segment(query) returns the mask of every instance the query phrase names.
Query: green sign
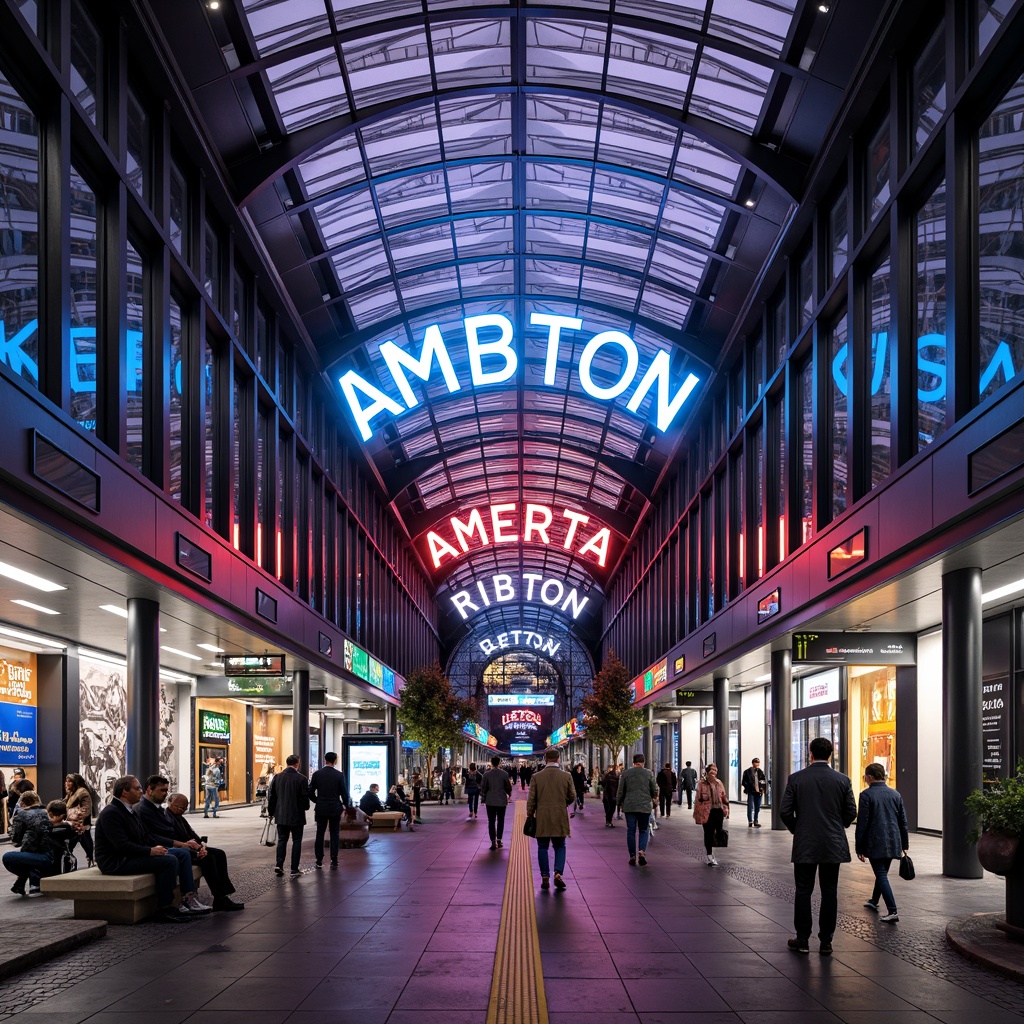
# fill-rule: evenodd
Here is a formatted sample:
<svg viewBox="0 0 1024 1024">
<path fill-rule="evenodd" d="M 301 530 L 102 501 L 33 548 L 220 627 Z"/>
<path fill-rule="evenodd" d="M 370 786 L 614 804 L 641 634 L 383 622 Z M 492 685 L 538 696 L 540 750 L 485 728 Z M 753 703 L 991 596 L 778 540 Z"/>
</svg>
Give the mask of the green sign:
<svg viewBox="0 0 1024 1024">
<path fill-rule="evenodd" d="M 199 735 L 200 741 L 209 741 L 226 744 L 230 744 L 231 734 L 230 715 L 200 709 Z"/>
<path fill-rule="evenodd" d="M 353 647 L 352 668 L 353 673 L 364 680 L 369 680 L 369 657 L 367 652 L 358 647 Z"/>
</svg>

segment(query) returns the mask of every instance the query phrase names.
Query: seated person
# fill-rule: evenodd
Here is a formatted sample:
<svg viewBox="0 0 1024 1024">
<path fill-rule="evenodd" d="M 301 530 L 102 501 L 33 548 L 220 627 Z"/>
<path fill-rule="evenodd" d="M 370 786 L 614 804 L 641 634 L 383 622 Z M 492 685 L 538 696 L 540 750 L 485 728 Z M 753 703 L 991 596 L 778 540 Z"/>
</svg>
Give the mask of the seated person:
<svg viewBox="0 0 1024 1024">
<path fill-rule="evenodd" d="M 202 839 L 194 830 L 184 816 L 189 806 L 188 797 L 176 792 L 168 798 L 166 812 L 169 816 L 174 832 L 174 844 L 190 850 L 193 860 L 198 863 L 213 896 L 213 911 L 241 911 L 245 904 L 231 900 L 230 896 L 236 891 L 228 875 L 226 852 L 220 849 L 208 847 Z"/>
<path fill-rule="evenodd" d="M 359 807 L 366 815 L 371 816 L 378 812 L 386 810 L 385 806 L 381 801 L 379 797 L 379 784 L 371 784 L 369 788 L 362 796 L 359 803 Z"/>
<path fill-rule="evenodd" d="M 412 819 L 412 811 L 411 804 L 405 800 L 403 795 L 399 793 L 399 787 L 393 785 L 389 792 L 385 805 L 386 809 L 390 811 L 399 811 L 403 813 L 405 822 L 410 831 L 415 830 Z"/>
<path fill-rule="evenodd" d="M 10 822 L 9 830 L 12 843 L 22 849 L 5 853 L 2 858 L 3 866 L 17 877 L 11 891 L 17 895 L 26 895 L 25 882 L 29 882 L 28 896 L 40 893 L 40 877 L 55 874 L 50 841 L 52 826 L 48 812 L 42 807 L 39 795 L 30 789 L 20 794 L 15 813 Z"/>
<path fill-rule="evenodd" d="M 49 802 L 46 807 L 51 826 L 50 841 L 50 851 L 55 874 L 61 873 L 65 870 L 75 870 L 77 865 L 73 851 L 81 836 L 81 829 L 68 819 L 68 811 L 65 800 L 55 800 Z"/>
<path fill-rule="evenodd" d="M 194 894 L 191 855 L 172 855 L 165 846 L 151 840 L 142 821 L 133 810 L 142 800 L 143 791 L 138 779 L 133 776 L 123 776 L 114 781 L 111 801 L 96 818 L 95 861 L 103 875 L 125 875 L 151 873 L 155 875 L 158 920 L 178 922 L 194 919 L 198 912 L 190 908 L 185 898 L 186 894 Z M 176 882 L 180 885 L 183 896 L 181 906 L 176 908 L 173 903 Z"/>
</svg>

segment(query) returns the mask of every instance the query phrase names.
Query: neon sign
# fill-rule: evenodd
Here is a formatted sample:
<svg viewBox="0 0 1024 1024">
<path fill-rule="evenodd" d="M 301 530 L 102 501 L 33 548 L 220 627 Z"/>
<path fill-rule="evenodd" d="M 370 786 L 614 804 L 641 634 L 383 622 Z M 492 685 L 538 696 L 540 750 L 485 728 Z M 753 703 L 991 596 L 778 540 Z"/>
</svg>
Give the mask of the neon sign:
<svg viewBox="0 0 1024 1024">
<path fill-rule="evenodd" d="M 427 326 L 418 358 L 389 340 L 380 345 L 379 351 L 395 389 L 400 395 L 404 405 L 351 368 L 339 378 L 340 387 L 362 440 L 367 441 L 373 435 L 372 420 L 385 413 L 398 418 L 419 404 L 409 380 L 409 375 L 427 384 L 437 371 L 450 394 L 461 390 L 464 382 L 460 381 L 438 324 Z M 575 369 L 582 390 L 597 401 L 611 401 L 628 390 L 639 373 L 640 351 L 635 341 L 623 331 L 603 330 L 593 335 L 581 351 Z M 502 384 L 517 375 L 520 357 L 513 344 L 515 332 L 511 319 L 497 313 L 468 316 L 462 320 L 472 387 Z M 627 410 L 635 414 L 649 393 L 656 394 L 654 422 L 661 433 L 669 428 L 700 379 L 690 372 L 672 395 L 670 350 L 659 349 L 626 403 Z M 535 312 L 530 315 L 530 325 L 547 329 L 547 336 L 543 386 L 565 388 L 555 380 L 563 331 L 580 331 L 583 326 L 582 318 Z M 609 383 L 595 381 L 593 362 L 604 348 L 617 350 L 622 359 L 617 379 Z"/>
<path fill-rule="evenodd" d="M 539 598 L 542 603 L 563 612 L 569 611 L 575 621 L 590 601 L 589 596 L 581 596 L 575 587 L 568 588 L 562 581 L 554 578 L 545 579 L 540 573 L 523 573 L 520 579 L 525 588 L 524 600 L 531 602 Z M 494 603 L 504 603 L 516 600 L 518 592 L 514 578 L 510 574 L 501 573 L 490 576 L 490 588 L 484 580 L 474 581 L 481 604 L 475 603 L 472 591 L 468 589 L 457 592 L 451 596 L 451 603 L 465 621 L 471 612 L 477 612 Z"/>
<path fill-rule="evenodd" d="M 504 729 L 511 725 L 516 725 L 523 729 L 534 731 L 543 725 L 543 717 L 537 712 L 525 707 L 519 707 L 500 715 L 500 723 Z"/>
<path fill-rule="evenodd" d="M 495 639 L 485 639 L 478 644 L 486 656 L 496 650 L 514 647 L 523 646 L 539 650 L 547 654 L 554 655 L 561 645 L 552 638 L 527 630 L 512 630 L 497 635 Z"/>
<path fill-rule="evenodd" d="M 471 509 L 465 521 L 453 515 L 449 520 L 451 530 L 447 539 L 434 529 L 428 532 L 427 541 L 433 566 L 439 568 L 444 557 L 456 559 L 470 550 L 471 540 L 475 537 L 478 542 L 475 546 L 498 544 L 538 543 L 546 546 L 552 543 L 550 532 L 555 514 L 549 506 L 527 502 L 520 518 L 517 515 L 518 503 L 503 503 L 490 506 L 482 512 L 477 508 Z M 577 543 L 582 542 L 574 553 L 580 556 L 589 555 L 602 567 L 606 567 L 611 539 L 611 530 L 604 526 L 591 535 L 578 536 L 578 528 L 589 524 L 590 516 L 571 509 L 563 509 L 558 519 L 569 521 L 561 547 L 568 552 Z M 491 527 L 490 535 L 487 529 L 487 521 Z"/>
</svg>

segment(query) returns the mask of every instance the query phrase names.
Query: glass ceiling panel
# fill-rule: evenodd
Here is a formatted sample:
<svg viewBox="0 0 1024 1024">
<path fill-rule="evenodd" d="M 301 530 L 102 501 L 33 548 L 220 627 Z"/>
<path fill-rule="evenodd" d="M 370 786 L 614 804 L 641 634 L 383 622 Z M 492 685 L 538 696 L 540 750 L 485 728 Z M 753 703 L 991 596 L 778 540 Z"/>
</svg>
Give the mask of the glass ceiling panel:
<svg viewBox="0 0 1024 1024">
<path fill-rule="evenodd" d="M 419 25 L 389 32 L 356 38 L 344 44 L 342 48 L 353 96 L 353 103 L 360 108 L 406 99 L 412 95 L 428 93 L 431 87 L 429 49 L 424 27 Z"/>
<path fill-rule="evenodd" d="M 690 307 L 690 300 L 680 293 L 649 280 L 644 288 L 640 309 L 641 314 L 671 325 L 681 326 Z"/>
<path fill-rule="evenodd" d="M 732 40 L 776 57 L 780 55 L 790 28 L 797 0 L 715 0 L 710 19 L 709 30 L 712 35 Z"/>
<path fill-rule="evenodd" d="M 402 298 L 406 306 L 413 308 L 433 301 L 455 299 L 459 298 L 459 284 L 455 266 L 434 268 L 420 273 L 416 273 L 401 279 L 400 284 Z"/>
<path fill-rule="evenodd" d="M 617 273 L 612 270 L 585 265 L 581 289 L 581 298 L 586 300 L 611 302 L 621 308 L 632 309 L 636 301 L 640 283 L 639 278 Z"/>
<path fill-rule="evenodd" d="M 390 272 L 382 242 L 379 236 L 361 242 L 336 255 L 332 261 L 343 289 L 347 294 L 355 291 L 375 280 L 388 276 Z"/>
<path fill-rule="evenodd" d="M 507 82 L 511 80 L 510 25 L 508 18 L 486 21 L 462 21 L 447 23 L 440 22 L 431 25 L 430 34 L 434 55 L 434 67 L 439 89 L 473 86 L 482 82 Z"/>
<path fill-rule="evenodd" d="M 443 170 L 437 169 L 377 183 L 375 189 L 383 221 L 387 229 L 417 220 L 448 215 L 447 190 Z"/>
<path fill-rule="evenodd" d="M 704 49 L 700 63 L 691 101 L 691 110 L 710 119 L 748 133 L 753 131 L 759 118 L 772 74 L 770 69 L 747 60 L 710 49 Z"/>
<path fill-rule="evenodd" d="M 479 256 L 511 254 L 514 250 L 514 221 L 511 215 L 505 216 L 478 216 L 454 221 L 457 257 L 461 259 Z"/>
<path fill-rule="evenodd" d="M 578 22 L 532 18 L 526 21 L 527 43 L 527 80 L 531 83 L 553 84 L 560 86 L 599 90 L 604 69 L 607 27 L 599 23 Z"/>
<path fill-rule="evenodd" d="M 439 262 L 448 262 L 454 260 L 454 250 L 449 222 L 445 221 L 420 226 L 403 231 L 393 232 L 388 235 L 388 243 L 397 270 L 401 272 Z"/>
<path fill-rule="evenodd" d="M 638 16 L 681 26 L 694 31 L 701 29 L 708 0 L 616 0 L 616 13 Z"/>
<path fill-rule="evenodd" d="M 598 103 L 564 98 L 527 95 L 525 99 L 526 109 L 527 154 L 589 160 L 594 159 L 599 110 Z"/>
<path fill-rule="evenodd" d="M 339 30 L 344 30 L 362 24 L 421 13 L 422 7 L 420 0 L 330 0 Z"/>
<path fill-rule="evenodd" d="M 694 242 L 707 248 L 711 248 L 715 242 L 724 214 L 724 208 L 708 200 L 701 199 L 677 189 L 670 189 L 663 211 L 661 225 L 662 229 Z"/>
<path fill-rule="evenodd" d="M 601 162 L 614 164 L 663 176 L 667 174 L 676 146 L 679 134 L 678 127 L 606 103 L 602 115 L 597 160 Z"/>
<path fill-rule="evenodd" d="M 313 210 L 319 222 L 327 247 L 332 248 L 363 235 L 376 231 L 378 224 L 369 189 L 363 188 L 356 192 L 325 202 L 314 205 Z"/>
<path fill-rule="evenodd" d="M 707 256 L 677 243 L 663 234 L 655 245 L 651 263 L 651 272 L 667 283 L 681 287 L 691 292 L 696 291 L 708 260 Z"/>
<path fill-rule="evenodd" d="M 652 226 L 656 223 L 665 190 L 664 183 L 599 168 L 595 172 L 592 210 L 594 214 L 645 226 Z"/>
<path fill-rule="evenodd" d="M 365 173 L 361 153 L 355 133 L 350 133 L 298 165 L 297 169 L 310 197 L 315 197 L 338 188 L 361 181 Z"/>
<path fill-rule="evenodd" d="M 530 254 L 540 254 L 557 255 L 581 259 L 588 222 L 582 218 L 541 215 L 527 215 L 526 220 L 526 252 Z"/>
<path fill-rule="evenodd" d="M 677 153 L 673 174 L 676 179 L 705 190 L 732 198 L 735 193 L 736 184 L 741 172 L 741 166 L 721 151 L 701 139 L 684 132 Z"/>
<path fill-rule="evenodd" d="M 467 296 L 498 294 L 512 294 L 515 287 L 515 263 L 511 260 L 492 260 L 490 261 L 478 261 L 460 266 L 460 276 L 463 294 Z"/>
<path fill-rule="evenodd" d="M 526 183 L 526 201 L 528 209 L 546 209 L 585 213 L 589 210 L 591 173 L 588 168 L 550 163 L 531 162 L 525 167 Z"/>
<path fill-rule="evenodd" d="M 566 262 L 556 262 L 528 259 L 525 262 L 525 282 L 527 292 L 545 295 L 559 295 L 576 297 L 578 293 L 581 268 L 579 264 Z"/>
<path fill-rule="evenodd" d="M 614 28 L 612 34 L 608 65 L 607 88 L 609 92 L 636 97 L 663 105 L 681 106 L 687 96 L 696 48 L 694 44 L 680 39 L 671 39 L 656 33 L 632 28 Z"/>
<path fill-rule="evenodd" d="M 591 223 L 587 238 L 586 257 L 588 261 L 616 264 L 640 272 L 645 269 L 651 247 L 651 236 L 643 232 L 631 230 L 618 225 L 607 224 L 595 221 Z"/>
<path fill-rule="evenodd" d="M 489 210 L 510 209 L 512 205 L 512 167 L 510 162 L 503 161 L 491 163 L 453 166 L 448 168 L 448 179 L 453 213 Z"/>
<path fill-rule="evenodd" d="M 433 106 L 425 106 L 395 117 L 372 122 L 359 130 L 368 158 L 372 176 L 381 176 L 412 167 L 441 163 L 441 152 L 436 115 Z"/>
<path fill-rule="evenodd" d="M 348 112 L 349 106 L 335 51 L 331 48 L 267 68 L 267 75 L 284 124 L 289 132 Z"/>
<path fill-rule="evenodd" d="M 441 130 L 446 160 L 494 156 L 508 156 L 511 152 L 511 98 L 507 95 L 497 95 L 443 100 L 439 103 Z"/>
<path fill-rule="evenodd" d="M 329 33 L 329 23 L 324 0 L 243 0 L 243 5 L 259 54 L 265 56 L 290 46 Z"/>
<path fill-rule="evenodd" d="M 394 285 L 389 279 L 376 286 L 353 295 L 347 299 L 350 310 L 358 328 L 362 329 L 376 322 L 396 315 L 401 311 L 396 299 Z"/>
</svg>

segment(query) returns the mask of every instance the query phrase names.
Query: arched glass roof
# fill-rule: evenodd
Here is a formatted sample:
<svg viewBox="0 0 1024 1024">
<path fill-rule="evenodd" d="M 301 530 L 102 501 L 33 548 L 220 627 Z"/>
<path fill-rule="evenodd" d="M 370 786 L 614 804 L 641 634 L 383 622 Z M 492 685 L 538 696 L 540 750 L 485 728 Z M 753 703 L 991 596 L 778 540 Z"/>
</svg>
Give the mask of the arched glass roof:
<svg viewBox="0 0 1024 1024">
<path fill-rule="evenodd" d="M 807 168 L 843 95 L 831 69 L 814 66 L 828 19 L 804 0 L 505 0 L 235 0 L 193 15 L 153 9 L 194 88 L 198 108 L 305 326 L 340 408 L 437 587 L 446 652 L 481 630 L 556 624 L 597 649 L 602 595 L 732 338 L 736 320 L 799 200 Z M 572 617 L 557 601 L 537 604 L 522 596 L 524 574 L 536 574 L 591 595 L 585 613 Z M 520 580 L 515 599 L 486 603 L 478 588 L 504 574 Z M 578 539 L 608 530 L 604 561 L 564 538 L 574 522 Z M 477 589 L 479 610 L 452 608 L 453 595 Z M 552 514 L 550 533 L 529 528 L 543 522 L 536 505 Z M 439 537 L 453 549 L 438 560 Z M 485 526 L 470 532 L 475 509 Z"/>
</svg>

